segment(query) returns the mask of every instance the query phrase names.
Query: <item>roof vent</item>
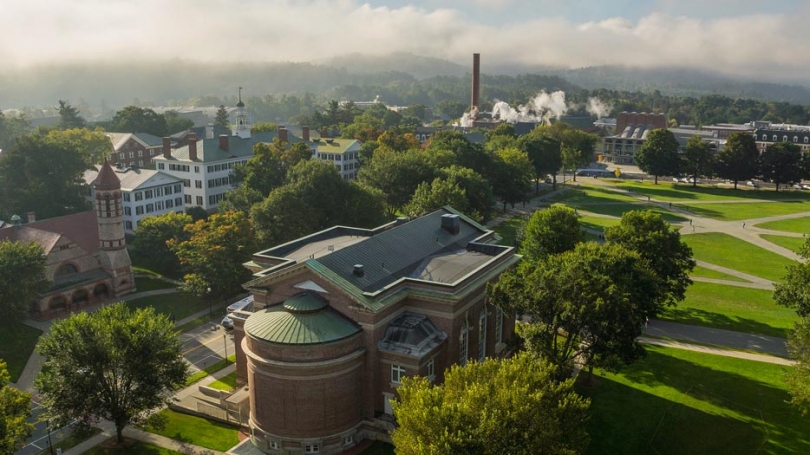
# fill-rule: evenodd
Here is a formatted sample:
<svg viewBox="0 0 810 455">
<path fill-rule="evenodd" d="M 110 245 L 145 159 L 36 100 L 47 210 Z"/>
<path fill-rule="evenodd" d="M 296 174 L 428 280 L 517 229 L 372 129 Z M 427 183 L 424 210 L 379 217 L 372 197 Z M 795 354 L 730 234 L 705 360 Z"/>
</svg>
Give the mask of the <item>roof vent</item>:
<svg viewBox="0 0 810 455">
<path fill-rule="evenodd" d="M 362 264 L 355 264 L 353 268 L 353 273 L 355 276 L 362 277 L 364 276 L 364 268 Z"/>
<path fill-rule="evenodd" d="M 460 219 L 458 215 L 454 214 L 446 214 L 441 216 L 441 228 L 453 235 L 457 235 L 460 230 Z"/>
</svg>

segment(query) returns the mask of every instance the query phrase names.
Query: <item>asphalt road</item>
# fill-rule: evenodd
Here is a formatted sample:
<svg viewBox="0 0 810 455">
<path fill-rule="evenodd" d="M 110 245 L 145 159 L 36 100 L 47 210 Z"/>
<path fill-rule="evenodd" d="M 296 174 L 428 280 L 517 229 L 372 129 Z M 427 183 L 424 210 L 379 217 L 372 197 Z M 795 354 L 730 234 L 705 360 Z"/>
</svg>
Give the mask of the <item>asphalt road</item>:
<svg viewBox="0 0 810 455">
<path fill-rule="evenodd" d="M 47 423 L 43 421 L 39 421 L 39 417 L 43 410 L 36 401 L 32 400 L 32 414 L 28 421 L 34 425 L 34 432 L 27 442 L 28 444 L 14 455 L 35 455 L 49 448 L 49 441 L 47 427 Z M 52 429 L 50 436 L 50 443 L 55 444 L 59 442 L 67 436 L 67 432 L 63 429 Z"/>
<path fill-rule="evenodd" d="M 183 343 L 183 352 L 186 359 L 189 363 L 191 373 L 194 373 L 219 360 L 225 358 L 226 350 L 228 355 L 232 355 L 235 351 L 232 336 L 230 331 L 226 331 L 221 325 L 212 323 L 203 325 L 181 335 L 180 337 Z"/>
</svg>

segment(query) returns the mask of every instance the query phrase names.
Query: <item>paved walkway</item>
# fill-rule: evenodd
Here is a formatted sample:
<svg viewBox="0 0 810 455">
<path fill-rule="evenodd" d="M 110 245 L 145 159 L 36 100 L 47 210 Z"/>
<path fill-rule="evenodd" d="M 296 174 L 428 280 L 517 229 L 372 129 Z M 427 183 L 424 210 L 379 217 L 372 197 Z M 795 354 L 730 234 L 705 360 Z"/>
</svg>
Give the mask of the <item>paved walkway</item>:
<svg viewBox="0 0 810 455">
<path fill-rule="evenodd" d="M 672 340 L 668 340 L 645 337 L 641 337 L 637 340 L 642 343 L 667 347 L 704 353 L 723 356 L 781 365 L 790 366 L 794 365 L 795 361 L 779 357 L 725 349 L 717 347 L 703 346 Z"/>
<path fill-rule="evenodd" d="M 670 338 L 686 342 L 712 345 L 740 350 L 756 351 L 764 354 L 783 357 L 788 357 L 786 345 L 786 339 L 782 338 L 751 334 L 707 327 L 689 325 L 651 319 L 645 331 L 645 335 Z"/>
</svg>

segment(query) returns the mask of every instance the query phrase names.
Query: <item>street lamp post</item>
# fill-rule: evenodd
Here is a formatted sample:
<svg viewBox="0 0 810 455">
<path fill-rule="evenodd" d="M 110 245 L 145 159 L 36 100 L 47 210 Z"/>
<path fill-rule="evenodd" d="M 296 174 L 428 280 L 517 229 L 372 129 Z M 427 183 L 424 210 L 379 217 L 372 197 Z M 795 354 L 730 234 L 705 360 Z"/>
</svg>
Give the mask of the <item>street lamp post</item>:
<svg viewBox="0 0 810 455">
<path fill-rule="evenodd" d="M 51 421 L 47 420 L 47 428 L 48 444 L 50 451 L 50 455 L 54 455 L 54 453 L 51 438 L 51 429 L 50 422 Z"/>
<path fill-rule="evenodd" d="M 212 319 L 213 319 L 213 300 L 211 297 L 211 287 L 208 287 L 207 290 L 209 300 L 210 298 L 209 311 L 209 318 Z"/>
<path fill-rule="evenodd" d="M 225 365 L 229 364 L 228 363 L 227 344 L 227 334 L 225 333 L 223 333 L 224 351 L 224 355 Z"/>
</svg>

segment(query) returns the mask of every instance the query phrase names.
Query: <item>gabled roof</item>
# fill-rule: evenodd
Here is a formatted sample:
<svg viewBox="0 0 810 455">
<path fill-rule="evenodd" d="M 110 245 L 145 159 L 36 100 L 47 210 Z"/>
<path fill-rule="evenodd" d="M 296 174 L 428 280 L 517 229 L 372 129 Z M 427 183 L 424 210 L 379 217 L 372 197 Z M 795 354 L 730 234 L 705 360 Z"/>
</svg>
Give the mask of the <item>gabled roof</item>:
<svg viewBox="0 0 810 455">
<path fill-rule="evenodd" d="M 114 170 L 121 183 L 121 190 L 126 191 L 132 191 L 142 188 L 146 188 L 168 184 L 181 183 L 182 180 L 165 172 L 147 169 L 134 169 L 130 168 L 120 169 L 114 169 Z M 95 170 L 87 170 L 84 174 L 84 180 L 89 183 L 93 181 L 99 173 L 98 170 L 101 167 L 97 165 Z"/>
<path fill-rule="evenodd" d="M 8 239 L 13 241 L 29 239 L 36 241 L 48 251 L 52 248 L 58 238 L 52 235 L 63 236 L 90 254 L 95 253 L 99 248 L 99 235 L 96 215 L 94 211 L 88 211 L 59 217 L 46 219 L 19 226 L 16 230 L 12 227 L 0 229 L 0 240 Z M 40 232 L 23 232 L 25 231 L 42 231 Z"/>
<path fill-rule="evenodd" d="M 139 132 L 135 133 L 130 133 L 108 132 L 107 135 L 111 140 L 114 150 L 117 151 L 127 142 L 131 139 L 140 143 L 145 147 L 150 148 L 162 146 L 162 139 L 158 137 L 148 133 Z"/>
</svg>

